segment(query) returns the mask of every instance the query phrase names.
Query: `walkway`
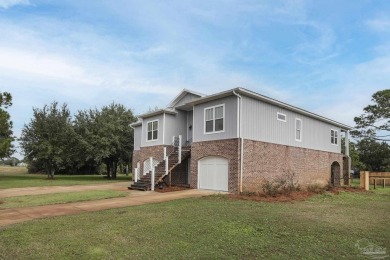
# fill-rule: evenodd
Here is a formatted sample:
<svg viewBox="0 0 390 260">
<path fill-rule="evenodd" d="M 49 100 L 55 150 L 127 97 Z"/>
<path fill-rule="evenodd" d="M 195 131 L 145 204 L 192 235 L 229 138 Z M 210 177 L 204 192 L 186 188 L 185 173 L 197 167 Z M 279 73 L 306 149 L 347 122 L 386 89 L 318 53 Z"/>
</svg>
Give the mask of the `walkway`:
<svg viewBox="0 0 390 260">
<path fill-rule="evenodd" d="M 82 191 L 99 190 L 128 190 L 127 188 L 131 182 L 116 182 L 114 183 L 102 184 L 88 185 L 84 185 L 62 186 L 52 186 L 32 187 L 18 188 L 0 189 L 0 198 L 19 196 L 30 195 L 35 195 L 55 193 L 62 193 Z"/>
<path fill-rule="evenodd" d="M 30 207 L 0 210 L 0 228 L 9 225 L 30 220 L 56 216 L 79 214 L 85 212 L 90 212 L 116 208 L 163 202 L 179 199 L 205 196 L 218 193 L 213 191 L 198 190 L 190 189 L 192 190 L 187 190 L 172 192 L 162 193 L 147 191 L 129 191 L 129 196 L 122 198 L 118 198 L 80 202 Z M 66 189 L 71 187 L 62 187 Z M 71 190 L 75 192 L 80 190 Z M 33 193 L 36 194 L 44 194 L 42 193 Z M 104 185 L 98 185 L 99 187 Z"/>
</svg>

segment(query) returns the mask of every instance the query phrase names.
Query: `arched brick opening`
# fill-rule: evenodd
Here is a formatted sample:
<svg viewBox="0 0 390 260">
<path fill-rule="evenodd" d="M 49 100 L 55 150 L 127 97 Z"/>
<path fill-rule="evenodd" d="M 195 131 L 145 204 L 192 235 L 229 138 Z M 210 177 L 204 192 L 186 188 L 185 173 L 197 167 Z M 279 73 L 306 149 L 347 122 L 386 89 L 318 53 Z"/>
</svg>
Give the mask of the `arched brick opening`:
<svg viewBox="0 0 390 260">
<path fill-rule="evenodd" d="M 331 166 L 331 176 L 330 180 L 331 186 L 335 187 L 336 186 L 340 186 L 340 164 L 336 161 L 334 161 Z"/>
</svg>

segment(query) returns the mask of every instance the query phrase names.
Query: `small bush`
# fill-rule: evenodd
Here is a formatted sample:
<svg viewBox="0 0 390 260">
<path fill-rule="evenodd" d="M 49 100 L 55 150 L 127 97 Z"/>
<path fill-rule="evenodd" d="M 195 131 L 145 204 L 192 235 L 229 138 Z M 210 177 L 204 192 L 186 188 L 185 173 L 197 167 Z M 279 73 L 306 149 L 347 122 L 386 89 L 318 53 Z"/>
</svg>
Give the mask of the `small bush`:
<svg viewBox="0 0 390 260">
<path fill-rule="evenodd" d="M 263 192 L 268 196 L 270 196 L 275 197 L 279 192 L 279 187 L 275 181 L 265 180 L 263 180 L 262 187 Z"/>
<path fill-rule="evenodd" d="M 282 175 L 278 176 L 273 180 L 268 180 L 264 179 L 263 181 L 262 188 L 263 192 L 268 196 L 270 196 L 274 197 L 279 194 L 288 195 L 292 193 L 290 192 L 298 191 L 300 190 L 300 186 L 296 180 L 295 179 L 295 173 L 289 170 L 286 170 Z"/>
</svg>

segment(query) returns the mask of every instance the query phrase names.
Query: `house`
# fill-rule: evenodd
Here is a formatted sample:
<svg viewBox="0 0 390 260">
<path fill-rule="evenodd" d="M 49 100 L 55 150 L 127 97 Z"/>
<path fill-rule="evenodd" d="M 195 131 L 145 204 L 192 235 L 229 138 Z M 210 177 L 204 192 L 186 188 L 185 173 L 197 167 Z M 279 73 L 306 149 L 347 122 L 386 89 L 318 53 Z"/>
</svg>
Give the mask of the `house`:
<svg viewBox="0 0 390 260">
<path fill-rule="evenodd" d="M 303 186 L 315 183 L 325 185 L 329 183 L 336 185 L 346 184 L 350 166 L 348 146 L 349 131 L 351 127 L 308 111 L 276 100 L 243 88 L 236 88 L 211 95 L 205 95 L 188 90 L 184 90 L 164 109 L 139 115 L 139 121 L 131 125 L 134 129 L 133 171 L 135 183 L 129 188 L 147 190 L 163 184 L 187 185 L 192 188 L 226 191 L 234 193 L 246 191 L 260 191 L 262 180 L 276 177 L 287 171 L 294 172 L 299 183 Z M 342 132 L 346 140 L 345 154 L 341 154 L 341 136 Z"/>
</svg>

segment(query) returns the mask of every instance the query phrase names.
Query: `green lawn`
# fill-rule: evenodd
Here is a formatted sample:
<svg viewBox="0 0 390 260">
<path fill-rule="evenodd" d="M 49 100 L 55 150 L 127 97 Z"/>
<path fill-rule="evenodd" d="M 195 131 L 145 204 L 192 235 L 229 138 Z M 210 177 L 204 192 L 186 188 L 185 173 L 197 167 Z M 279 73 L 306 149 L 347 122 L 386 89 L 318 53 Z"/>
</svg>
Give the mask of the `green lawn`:
<svg viewBox="0 0 390 260">
<path fill-rule="evenodd" d="M 105 178 L 101 175 L 56 175 L 54 180 L 49 180 L 46 175 L 40 174 L 28 174 L 26 167 L 8 167 L 0 166 L 0 189 L 11 188 L 29 187 L 44 186 L 62 186 L 79 185 L 83 185 L 103 183 L 108 183 L 122 181 L 131 181 L 131 174 L 128 176 L 121 174 L 119 174 L 116 180 L 109 180 Z"/>
<path fill-rule="evenodd" d="M 52 204 L 58 204 L 74 202 L 104 199 L 120 197 L 124 197 L 128 195 L 128 193 L 121 191 L 101 190 L 96 191 L 84 191 L 80 192 L 60 193 L 27 196 L 23 196 L 4 198 L 0 200 L 0 209 L 11 208 L 17 208 L 34 206 L 38 206 Z"/>
<path fill-rule="evenodd" d="M 202 198 L 187 199 L 157 204 L 153 204 L 75 215 L 36 220 L 0 229 L 0 259 L 184 259 L 334 259 L 367 259 L 355 245 L 362 240 L 385 248 L 390 255 L 390 187 L 389 189 L 366 193 L 357 193 L 343 192 L 337 195 L 327 193 L 313 197 L 306 201 L 290 203 L 276 203 L 230 200 L 223 196 L 213 196 Z"/>
</svg>

